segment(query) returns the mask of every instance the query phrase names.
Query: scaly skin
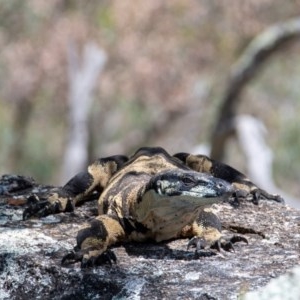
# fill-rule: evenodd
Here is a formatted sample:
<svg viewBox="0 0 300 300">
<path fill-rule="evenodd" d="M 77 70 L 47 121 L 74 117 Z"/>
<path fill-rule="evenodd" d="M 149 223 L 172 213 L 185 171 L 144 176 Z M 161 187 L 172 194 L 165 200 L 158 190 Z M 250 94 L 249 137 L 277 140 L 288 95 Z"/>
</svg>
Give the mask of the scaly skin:
<svg viewBox="0 0 300 300">
<path fill-rule="evenodd" d="M 100 159 L 89 166 L 87 171 L 79 173 L 68 182 L 64 187 L 55 189 L 46 199 L 38 199 L 33 195 L 32 204 L 24 212 L 24 219 L 34 216 L 43 216 L 54 213 L 73 210 L 76 204 L 88 198 L 97 190 L 100 194 L 98 205 L 99 214 L 90 224 L 84 224 L 77 234 L 77 244 L 74 251 L 63 257 L 62 263 L 81 261 L 83 268 L 117 260 L 115 256 L 109 248 L 116 243 L 127 241 L 140 241 L 153 240 L 158 242 L 175 238 L 192 238 L 187 247 L 195 246 L 197 250 L 209 247 L 230 251 L 234 242 L 241 241 L 248 242 L 245 238 L 235 236 L 228 240 L 223 238 L 221 232 L 221 224 L 217 217 L 206 208 L 212 204 L 240 197 L 251 198 L 256 203 L 261 195 L 269 200 L 282 201 L 278 195 L 271 195 L 257 187 L 241 173 L 229 166 L 212 160 L 205 156 L 181 153 L 171 156 L 163 148 L 142 148 L 129 158 L 119 155 Z"/>
</svg>

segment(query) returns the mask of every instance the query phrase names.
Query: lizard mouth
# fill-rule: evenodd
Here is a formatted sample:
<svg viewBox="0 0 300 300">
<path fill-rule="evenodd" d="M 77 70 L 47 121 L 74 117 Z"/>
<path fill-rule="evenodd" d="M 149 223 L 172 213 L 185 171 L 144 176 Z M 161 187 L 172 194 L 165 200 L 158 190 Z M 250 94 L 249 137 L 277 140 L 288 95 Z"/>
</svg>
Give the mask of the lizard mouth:
<svg viewBox="0 0 300 300">
<path fill-rule="evenodd" d="M 230 195 L 234 192 L 233 188 L 230 183 L 218 178 L 202 173 L 195 172 L 191 171 L 185 171 L 177 172 L 172 171 L 158 176 L 155 181 L 153 185 L 153 189 L 159 196 L 168 197 L 189 201 L 203 203 L 213 203 L 228 199 Z"/>
<path fill-rule="evenodd" d="M 152 191 L 152 199 L 156 199 L 160 204 L 160 206 L 169 205 L 173 207 L 177 207 L 178 209 L 189 206 L 196 208 L 199 207 L 205 207 L 216 203 L 220 203 L 227 200 L 232 193 L 225 193 L 218 195 L 214 194 L 210 194 L 203 197 L 202 193 L 200 194 L 196 192 L 186 192 L 170 194 L 160 194 Z"/>
<path fill-rule="evenodd" d="M 135 208 L 135 219 L 149 228 L 154 232 L 161 232 L 162 225 L 163 226 L 174 233 L 178 232 L 182 227 L 188 224 L 197 217 L 197 216 L 202 209 L 213 204 L 222 202 L 223 196 L 201 198 L 197 195 L 183 195 L 185 194 L 177 195 L 161 195 L 152 189 L 145 193 L 142 199 Z"/>
</svg>

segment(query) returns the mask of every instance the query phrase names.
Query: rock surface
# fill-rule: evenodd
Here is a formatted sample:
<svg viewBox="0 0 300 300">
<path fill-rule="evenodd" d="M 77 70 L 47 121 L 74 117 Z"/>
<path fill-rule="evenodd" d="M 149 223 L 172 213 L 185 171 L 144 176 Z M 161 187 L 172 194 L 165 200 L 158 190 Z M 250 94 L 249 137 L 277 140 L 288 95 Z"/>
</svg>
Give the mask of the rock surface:
<svg viewBox="0 0 300 300">
<path fill-rule="evenodd" d="M 113 250 L 118 258 L 118 263 L 111 266 L 107 265 L 91 269 L 80 269 L 79 264 L 63 267 L 60 262 L 63 255 L 75 246 L 75 236 L 80 225 L 96 215 L 96 201 L 91 201 L 77 208 L 74 213 L 63 213 L 39 219 L 22 220 L 22 214 L 27 197 L 33 191 L 46 191 L 48 187 L 40 186 L 30 179 L 22 188 L 11 188 L 10 181 L 1 177 L 0 183 L 0 299 L 147 299 L 237 299 L 248 291 L 255 290 L 265 285 L 273 278 L 285 273 L 300 262 L 299 242 L 300 238 L 300 211 L 277 203 L 262 201 L 257 205 L 244 201 L 237 210 L 228 205 L 219 205 L 214 207 L 224 226 L 224 234 L 229 236 L 235 234 L 244 235 L 250 244 L 241 243 L 235 244 L 235 252 L 222 252 L 212 256 L 197 257 L 193 250 L 186 251 L 187 240 L 177 240 L 158 244 L 150 243 L 144 244 L 132 243 L 115 247 Z"/>
<path fill-rule="evenodd" d="M 280 276 L 279 278 L 273 279 L 266 286 L 262 288 L 257 291 L 253 291 L 246 294 L 243 300 L 283 300 L 281 299 L 288 300 L 300 300 L 300 288 L 299 284 L 300 280 L 300 267 L 298 266 L 290 271 L 286 274 Z"/>
</svg>

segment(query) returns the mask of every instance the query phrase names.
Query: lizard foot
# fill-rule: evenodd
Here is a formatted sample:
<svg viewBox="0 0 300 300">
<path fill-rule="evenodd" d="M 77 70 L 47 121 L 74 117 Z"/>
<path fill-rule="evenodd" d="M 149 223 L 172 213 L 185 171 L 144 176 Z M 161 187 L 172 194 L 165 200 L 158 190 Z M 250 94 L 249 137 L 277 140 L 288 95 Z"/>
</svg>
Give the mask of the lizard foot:
<svg viewBox="0 0 300 300">
<path fill-rule="evenodd" d="M 258 204 L 259 202 L 259 200 L 264 200 L 273 201 L 284 204 L 285 202 L 283 198 L 280 195 L 276 194 L 270 194 L 265 191 L 266 190 L 260 189 L 258 189 L 251 192 L 252 197 L 252 201 L 254 204 Z"/>
<path fill-rule="evenodd" d="M 107 263 L 110 265 L 117 262 L 117 258 L 115 254 L 112 250 L 107 250 L 101 254 L 95 255 L 95 253 L 91 256 L 83 254 L 82 250 L 77 251 L 75 250 L 65 255 L 62 259 L 61 264 L 64 265 L 70 264 L 78 262 L 81 262 L 81 268 L 87 268 L 102 265 Z"/>
<path fill-rule="evenodd" d="M 28 207 L 24 210 L 23 215 L 23 220 L 26 220 L 32 217 L 44 217 L 48 215 L 55 214 L 64 211 L 69 211 L 69 212 L 74 210 L 74 205 L 73 207 L 72 199 L 66 196 L 61 196 L 57 193 L 51 193 L 48 198 L 42 197 L 40 198 L 36 195 L 32 195 L 27 199 Z"/>
<path fill-rule="evenodd" d="M 237 242 L 244 242 L 248 245 L 248 240 L 244 237 L 236 235 L 233 236 L 229 238 L 222 237 L 220 238 L 216 241 L 212 243 L 207 242 L 204 238 L 194 236 L 188 243 L 187 248 L 188 250 L 191 246 L 196 248 L 196 252 L 200 251 L 203 249 L 210 248 L 217 249 L 219 252 L 222 249 L 229 252 L 234 251 L 234 249 L 233 244 Z"/>
<path fill-rule="evenodd" d="M 270 194 L 265 191 L 266 190 L 260 189 L 255 189 L 249 192 L 248 192 L 244 190 L 237 190 L 233 193 L 233 197 L 231 198 L 230 203 L 233 207 L 237 207 L 240 205 L 240 201 L 247 200 L 252 202 L 253 204 L 258 205 L 260 200 L 274 201 L 280 203 L 284 204 L 285 202 L 283 198 L 280 195 L 276 194 Z"/>
</svg>

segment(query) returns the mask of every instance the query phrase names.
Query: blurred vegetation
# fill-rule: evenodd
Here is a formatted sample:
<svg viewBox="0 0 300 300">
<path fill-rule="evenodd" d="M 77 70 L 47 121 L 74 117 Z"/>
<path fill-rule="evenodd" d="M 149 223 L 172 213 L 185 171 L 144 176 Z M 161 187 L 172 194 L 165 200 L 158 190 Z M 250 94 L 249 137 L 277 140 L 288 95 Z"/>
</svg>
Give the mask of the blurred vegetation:
<svg viewBox="0 0 300 300">
<path fill-rule="evenodd" d="M 208 140 L 230 67 L 253 37 L 272 24 L 286 20 L 299 14 L 300 0 L 288 0 L 283 3 L 279 0 L 201 0 L 103 1 L 57 0 L 50 1 L 32 0 L 0 0 L 0 173 L 21 173 L 32 176 L 41 182 L 58 184 L 62 156 L 65 145 L 68 104 L 67 48 L 70 42 L 75 43 L 80 49 L 89 41 L 95 42 L 107 52 L 108 60 L 105 70 L 99 79 L 92 111 L 90 126 L 92 139 L 90 147 L 90 159 L 117 153 L 130 153 L 142 145 L 161 145 L 171 152 L 190 151 L 197 145 Z M 299 136 L 300 90 L 299 82 L 300 72 L 299 55 L 300 43 L 294 43 L 273 57 L 244 92 L 240 112 L 255 115 L 264 122 L 268 130 L 267 140 L 274 151 L 275 173 L 276 181 L 279 186 L 299 196 L 300 140 Z M 239 168 L 239 160 L 233 155 L 228 154 L 228 160 Z M 17 126 L 22 127 L 21 136 L 16 135 Z M 17 145 L 19 152 L 16 159 L 13 149 Z M 30 113 L 28 122 L 25 117 L 25 109 Z"/>
</svg>

